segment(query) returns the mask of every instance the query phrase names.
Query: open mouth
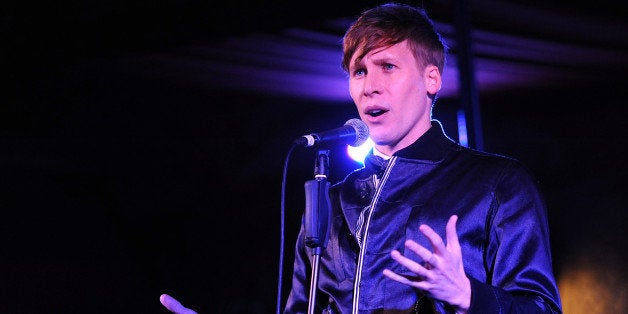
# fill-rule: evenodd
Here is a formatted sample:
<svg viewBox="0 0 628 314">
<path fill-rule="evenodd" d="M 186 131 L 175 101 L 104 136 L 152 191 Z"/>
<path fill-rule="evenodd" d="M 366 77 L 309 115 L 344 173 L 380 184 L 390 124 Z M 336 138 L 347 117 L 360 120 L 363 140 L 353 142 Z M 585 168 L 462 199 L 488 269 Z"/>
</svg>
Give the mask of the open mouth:
<svg viewBox="0 0 628 314">
<path fill-rule="evenodd" d="M 376 117 L 381 115 L 387 112 L 387 110 L 375 109 L 376 110 L 371 110 L 367 112 L 367 115 L 369 115 L 373 117 Z"/>
</svg>

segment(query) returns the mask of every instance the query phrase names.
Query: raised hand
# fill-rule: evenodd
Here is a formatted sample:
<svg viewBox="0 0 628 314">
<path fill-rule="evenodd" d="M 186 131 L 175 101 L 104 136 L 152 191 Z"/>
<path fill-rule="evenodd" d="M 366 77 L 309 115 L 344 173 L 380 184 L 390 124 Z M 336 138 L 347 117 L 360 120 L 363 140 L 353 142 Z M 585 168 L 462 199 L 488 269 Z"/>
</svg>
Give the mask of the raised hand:
<svg viewBox="0 0 628 314">
<path fill-rule="evenodd" d="M 396 281 L 418 289 L 424 293 L 436 299 L 446 302 L 455 307 L 458 313 L 464 313 L 469 309 L 471 294 L 470 282 L 464 271 L 461 250 L 456 229 L 457 215 L 452 215 L 449 220 L 446 227 L 447 245 L 443 242 L 442 238 L 427 225 L 422 225 L 418 228 L 429 240 L 433 248 L 433 252 L 420 245 L 412 240 L 407 240 L 405 246 L 423 259 L 424 265 L 405 257 L 397 250 L 391 251 L 391 257 L 396 261 L 417 275 L 415 276 L 402 276 L 388 269 L 383 270 L 383 274 L 389 278 Z"/>
</svg>

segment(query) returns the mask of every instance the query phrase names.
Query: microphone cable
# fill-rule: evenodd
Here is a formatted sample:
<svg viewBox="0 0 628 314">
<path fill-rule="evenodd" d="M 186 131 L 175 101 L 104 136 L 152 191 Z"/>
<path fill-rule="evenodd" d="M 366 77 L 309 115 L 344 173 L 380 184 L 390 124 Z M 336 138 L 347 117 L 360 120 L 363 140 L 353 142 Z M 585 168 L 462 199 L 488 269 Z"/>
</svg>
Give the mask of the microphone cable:
<svg viewBox="0 0 628 314">
<path fill-rule="evenodd" d="M 281 313 L 283 281 L 283 263 L 284 259 L 285 227 L 285 195 L 287 176 L 288 166 L 291 155 L 295 147 L 299 145 L 293 144 L 290 148 L 285 159 L 282 178 L 281 191 L 280 221 L 280 235 L 279 258 L 278 281 L 277 291 L 276 308 L 276 314 L 280 314 Z"/>
</svg>

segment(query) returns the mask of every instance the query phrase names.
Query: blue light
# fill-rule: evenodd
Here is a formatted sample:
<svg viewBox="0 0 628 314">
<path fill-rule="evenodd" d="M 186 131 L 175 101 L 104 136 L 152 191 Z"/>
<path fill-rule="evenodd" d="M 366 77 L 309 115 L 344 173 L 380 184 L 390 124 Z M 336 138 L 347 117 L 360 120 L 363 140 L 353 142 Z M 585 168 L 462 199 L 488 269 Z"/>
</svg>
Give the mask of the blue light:
<svg viewBox="0 0 628 314">
<path fill-rule="evenodd" d="M 357 147 L 347 145 L 347 153 L 350 158 L 359 163 L 364 164 L 364 161 L 366 156 L 372 148 L 374 146 L 374 142 L 369 138 L 363 144 Z"/>
<path fill-rule="evenodd" d="M 465 114 L 463 110 L 458 110 L 457 115 L 458 128 L 459 138 L 460 145 L 467 147 L 468 147 L 468 138 L 466 124 L 466 119 Z"/>
</svg>

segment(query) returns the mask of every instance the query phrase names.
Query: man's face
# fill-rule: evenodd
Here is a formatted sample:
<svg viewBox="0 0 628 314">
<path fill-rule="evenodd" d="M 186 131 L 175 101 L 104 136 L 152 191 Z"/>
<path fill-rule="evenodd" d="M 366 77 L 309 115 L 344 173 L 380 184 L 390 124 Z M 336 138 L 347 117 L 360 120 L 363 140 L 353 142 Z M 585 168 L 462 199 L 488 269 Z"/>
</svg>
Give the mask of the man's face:
<svg viewBox="0 0 628 314">
<path fill-rule="evenodd" d="M 361 119 L 368 125 L 370 137 L 381 152 L 391 155 L 396 151 L 411 144 L 430 128 L 431 110 L 432 101 L 430 97 L 440 89 L 441 81 L 440 73 L 437 67 L 430 65 L 424 68 L 419 65 L 406 41 L 386 48 L 369 52 L 359 63 L 355 64 L 355 53 L 352 58 L 349 70 L 349 86 L 351 97 L 355 103 Z"/>
</svg>

